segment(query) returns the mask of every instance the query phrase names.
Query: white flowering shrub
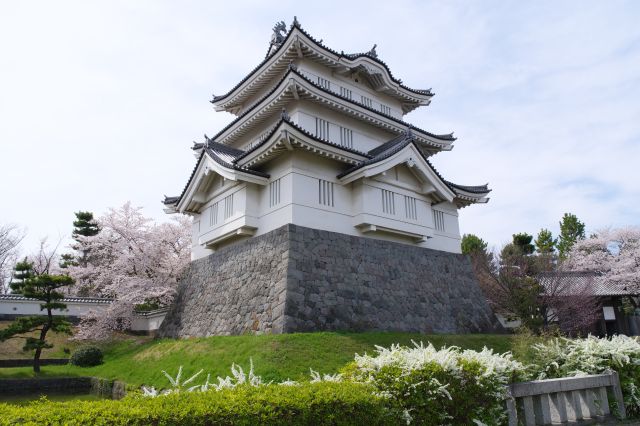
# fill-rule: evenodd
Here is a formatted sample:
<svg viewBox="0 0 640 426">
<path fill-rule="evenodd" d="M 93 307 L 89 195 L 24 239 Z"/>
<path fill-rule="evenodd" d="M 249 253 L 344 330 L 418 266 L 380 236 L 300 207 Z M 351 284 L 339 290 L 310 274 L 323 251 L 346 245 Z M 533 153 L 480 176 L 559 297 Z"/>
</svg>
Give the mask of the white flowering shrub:
<svg viewBox="0 0 640 426">
<path fill-rule="evenodd" d="M 413 348 L 393 345 L 389 348 L 377 347 L 376 356 L 356 355 L 354 362 L 346 367 L 343 372 L 344 376 L 353 380 L 373 384 L 379 395 L 387 398 L 399 407 L 405 422 L 424 425 L 463 424 L 475 424 L 498 425 L 506 422 L 504 403 L 506 396 L 504 385 L 511 382 L 525 379 L 524 373 L 525 369 L 524 365 L 513 359 L 510 353 L 496 355 L 492 350 L 485 348 L 480 352 L 451 347 L 438 350 L 433 345 L 415 344 Z"/>
<path fill-rule="evenodd" d="M 534 344 L 534 361 L 539 379 L 555 378 L 591 374 L 600 374 L 610 370 L 618 371 L 628 414 L 636 417 L 640 417 L 640 341 L 636 338 L 617 335 L 609 338 L 599 338 L 592 336 L 582 339 L 557 338 L 544 343 Z"/>
</svg>

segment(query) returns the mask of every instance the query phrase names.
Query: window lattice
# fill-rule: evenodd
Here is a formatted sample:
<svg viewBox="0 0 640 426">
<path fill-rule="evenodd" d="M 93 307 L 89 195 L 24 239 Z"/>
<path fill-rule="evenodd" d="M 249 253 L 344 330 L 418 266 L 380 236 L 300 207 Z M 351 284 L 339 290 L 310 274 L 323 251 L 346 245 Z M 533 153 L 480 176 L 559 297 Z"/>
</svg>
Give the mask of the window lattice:
<svg viewBox="0 0 640 426">
<path fill-rule="evenodd" d="M 433 215 L 434 227 L 437 231 L 441 231 L 444 232 L 445 230 L 444 215 L 443 211 L 433 210 Z"/>
<path fill-rule="evenodd" d="M 318 196 L 319 204 L 334 207 L 334 183 L 319 179 L 318 182 L 319 183 L 318 188 Z"/>
<path fill-rule="evenodd" d="M 315 136 L 321 139 L 328 140 L 329 138 L 329 124 L 330 123 L 325 120 L 320 118 L 316 118 L 316 127 Z"/>
<path fill-rule="evenodd" d="M 340 127 L 340 144 L 345 147 L 352 148 L 353 146 L 353 131 L 350 129 L 342 127 Z"/>
<path fill-rule="evenodd" d="M 229 196 L 225 197 L 224 202 L 225 206 L 224 217 L 225 220 L 229 218 L 233 215 L 234 211 L 233 201 L 233 194 L 229 195 Z"/>
<path fill-rule="evenodd" d="M 348 89 L 344 87 L 340 87 L 340 95 L 351 100 L 352 98 L 352 90 Z"/>
<path fill-rule="evenodd" d="M 372 99 L 367 97 L 363 95 L 361 95 L 361 103 L 368 107 L 372 108 L 373 103 Z"/>
<path fill-rule="evenodd" d="M 269 206 L 272 207 L 280 203 L 281 193 L 281 179 L 277 179 L 269 184 Z"/>
<path fill-rule="evenodd" d="M 380 108 L 381 112 L 388 115 L 391 115 L 391 108 L 389 106 L 382 104 L 381 103 Z"/>
<path fill-rule="evenodd" d="M 395 203 L 394 192 L 382 189 L 381 191 L 382 197 L 382 211 L 387 214 L 395 215 Z"/>
<path fill-rule="evenodd" d="M 215 202 L 210 208 L 210 226 L 216 225 L 217 224 L 218 216 L 218 212 L 219 202 Z"/>
<path fill-rule="evenodd" d="M 417 220 L 417 202 L 416 198 L 408 196 L 404 196 L 405 210 L 406 218 L 413 220 Z"/>
<path fill-rule="evenodd" d="M 322 87 L 329 90 L 331 89 L 331 84 L 330 80 L 326 79 L 322 77 L 318 76 L 317 79 L 317 83 Z"/>
</svg>

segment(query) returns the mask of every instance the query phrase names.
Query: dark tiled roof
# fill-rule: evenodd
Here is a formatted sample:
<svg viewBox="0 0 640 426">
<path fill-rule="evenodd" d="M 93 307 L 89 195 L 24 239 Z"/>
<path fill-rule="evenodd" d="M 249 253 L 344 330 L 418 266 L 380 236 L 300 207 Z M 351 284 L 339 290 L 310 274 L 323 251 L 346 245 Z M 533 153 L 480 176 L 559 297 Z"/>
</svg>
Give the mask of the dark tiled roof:
<svg viewBox="0 0 640 426">
<path fill-rule="evenodd" d="M 288 77 L 292 73 L 304 80 L 315 88 L 323 92 L 365 109 L 407 127 L 434 138 L 446 141 L 455 141 L 456 139 L 452 134 L 438 135 L 416 127 L 411 124 L 392 116 L 372 108 L 354 100 L 343 96 L 335 92 L 329 90 L 317 84 L 302 74 L 291 66 L 289 69 L 273 87 L 270 91 L 263 96 L 250 107 L 227 125 L 214 136 L 210 140 L 216 140 L 225 132 L 255 110 L 258 106 L 274 93 L 278 88 Z M 202 148 L 202 144 L 195 143 L 192 149 L 197 150 Z"/>
<path fill-rule="evenodd" d="M 103 304 L 107 304 L 111 303 L 115 299 L 105 298 L 81 297 L 77 297 L 69 296 L 61 300 L 62 303 L 82 303 Z M 18 294 L 0 294 L 0 300 L 17 301 L 41 301 L 38 299 L 32 298 L 28 298 L 22 295 Z"/>
<path fill-rule="evenodd" d="M 357 105 L 370 111 L 392 120 L 398 123 L 437 139 L 449 141 L 455 141 L 456 139 L 451 132 L 451 134 L 438 135 L 424 130 L 402 120 L 377 110 L 362 103 L 329 90 L 317 84 L 296 70 L 293 71 L 293 72 L 318 89 L 343 100 Z"/>
<path fill-rule="evenodd" d="M 479 194 L 488 193 L 491 191 L 488 187 L 488 184 L 474 186 L 462 185 L 456 184 L 445 180 L 445 181 L 449 186 L 466 192 Z"/>
<path fill-rule="evenodd" d="M 178 196 L 165 196 L 164 201 L 163 199 L 163 204 L 167 205 L 171 205 L 176 204 L 179 200 L 180 197 Z"/>
<path fill-rule="evenodd" d="M 366 160 L 357 165 L 350 168 L 338 175 L 337 178 L 341 178 L 355 171 L 371 164 L 374 164 L 384 160 L 390 157 L 401 150 L 413 141 L 412 136 L 405 133 L 368 152 L 369 159 Z"/>
<path fill-rule="evenodd" d="M 369 159 L 339 174 L 337 177 L 341 178 L 350 174 L 357 170 L 369 165 L 374 164 L 387 159 L 403 149 L 410 144 L 415 144 L 415 137 L 410 131 L 404 133 L 380 146 L 368 151 Z M 490 192 L 488 185 L 476 186 L 468 186 L 455 184 L 444 179 L 438 171 L 424 155 L 416 145 L 418 152 L 432 170 L 438 177 L 454 194 L 458 194 L 458 190 L 462 190 L 470 193 L 481 194 L 486 194 Z"/>
<path fill-rule="evenodd" d="M 363 152 L 334 143 L 324 139 L 319 138 L 293 122 L 283 114 L 278 122 L 277 121 L 268 134 L 264 137 L 263 141 L 243 153 L 235 160 L 236 162 L 263 146 L 278 130 L 283 123 L 287 124 L 304 134 L 308 137 L 320 143 L 330 146 L 338 148 L 351 153 L 366 157 L 368 157 L 368 154 Z"/>
<path fill-rule="evenodd" d="M 545 273 L 538 276 L 539 281 L 545 289 L 547 294 L 563 296 L 573 296 L 578 295 L 599 296 L 603 297 L 608 296 L 640 295 L 640 289 L 635 285 L 627 285 L 613 282 L 607 279 L 607 277 L 600 273 L 588 271 L 562 271 L 564 272 Z"/>
<path fill-rule="evenodd" d="M 396 83 L 405 90 L 421 95 L 434 96 L 430 89 L 426 90 L 413 89 L 402 84 L 402 81 L 394 77 L 387 64 L 371 54 L 371 52 L 351 54 L 344 54 L 344 52 L 338 52 L 326 46 L 306 32 L 295 19 L 294 22 L 281 44 L 274 51 L 271 55 L 268 55 L 237 84 L 224 95 L 214 96 L 211 103 L 214 103 L 229 96 L 256 73 L 265 63 L 269 61 L 271 57 L 277 54 L 287 42 L 293 32 L 293 28 L 296 28 L 307 37 L 315 44 L 319 47 L 334 54 L 334 55 L 352 60 L 362 57 L 366 57 L 374 61 L 383 67 L 388 73 L 392 81 Z"/>
<path fill-rule="evenodd" d="M 387 64 L 378 58 L 377 55 L 372 55 L 370 51 L 365 53 L 345 54 L 342 52 L 338 52 L 328 47 L 317 40 L 303 29 L 302 28 L 299 23 L 294 21 L 293 27 L 297 28 L 313 42 L 319 47 L 332 53 L 335 55 L 352 60 L 362 57 L 367 57 L 385 68 L 391 79 L 401 87 L 406 90 L 417 94 L 430 96 L 434 96 L 430 89 L 424 90 L 410 88 L 404 85 L 401 80 L 394 77 Z"/>
</svg>

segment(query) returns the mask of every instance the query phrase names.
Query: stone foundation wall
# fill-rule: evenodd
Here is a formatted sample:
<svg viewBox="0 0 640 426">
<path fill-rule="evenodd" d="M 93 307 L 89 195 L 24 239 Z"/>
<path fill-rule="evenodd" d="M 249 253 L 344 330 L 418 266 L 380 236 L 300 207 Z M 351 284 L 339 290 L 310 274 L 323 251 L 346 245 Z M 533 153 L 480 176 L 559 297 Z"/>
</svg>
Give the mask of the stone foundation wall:
<svg viewBox="0 0 640 426">
<path fill-rule="evenodd" d="M 284 329 L 284 313 L 288 250 L 288 231 L 286 227 L 282 227 L 269 233 L 230 245 L 207 257 L 194 261 L 181 281 L 176 298 L 157 334 L 162 337 L 182 337 L 239 334 L 250 332 L 261 332 L 282 333 Z"/>
<path fill-rule="evenodd" d="M 469 259 L 463 255 L 439 251 L 402 244 L 299 227 L 291 225 L 289 235 L 289 258 L 285 331 L 290 332 L 318 330 L 378 330 L 429 333 L 452 333 L 485 332 L 494 330 L 496 321 L 474 276 Z"/>
<path fill-rule="evenodd" d="M 430 333 L 459 333 L 496 331 L 497 323 L 474 277 L 469 260 L 465 256 L 385 241 L 306 228 L 290 224 L 266 234 L 240 242 L 194 262 L 181 282 L 177 298 L 160 329 L 160 336 L 178 337 L 265 332 L 275 333 L 326 330 L 376 330 Z"/>
</svg>

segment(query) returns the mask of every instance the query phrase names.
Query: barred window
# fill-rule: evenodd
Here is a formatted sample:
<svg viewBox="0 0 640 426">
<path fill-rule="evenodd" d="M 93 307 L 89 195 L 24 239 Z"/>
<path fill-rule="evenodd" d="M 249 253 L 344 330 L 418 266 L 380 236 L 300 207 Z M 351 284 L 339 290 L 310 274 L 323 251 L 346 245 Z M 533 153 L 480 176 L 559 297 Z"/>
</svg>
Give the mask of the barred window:
<svg viewBox="0 0 640 426">
<path fill-rule="evenodd" d="M 280 203 L 281 191 L 281 179 L 277 179 L 269 184 L 269 206 L 272 207 Z"/>
<path fill-rule="evenodd" d="M 434 228 L 438 231 L 440 231 L 444 232 L 445 230 L 444 214 L 442 211 L 434 210 L 433 211 Z"/>
<path fill-rule="evenodd" d="M 353 131 L 350 129 L 342 127 L 340 127 L 340 144 L 345 147 L 352 148 L 353 146 Z"/>
<path fill-rule="evenodd" d="M 320 179 L 318 181 L 319 185 L 318 186 L 318 196 L 319 204 L 334 207 L 334 183 Z"/>
<path fill-rule="evenodd" d="M 406 218 L 413 220 L 417 220 L 417 202 L 416 198 L 408 196 L 404 196 L 405 208 L 405 212 Z"/>
<path fill-rule="evenodd" d="M 217 224 L 218 216 L 218 212 L 219 202 L 215 202 L 210 208 L 210 226 L 216 225 Z"/>
<path fill-rule="evenodd" d="M 385 114 L 390 115 L 391 115 L 391 108 L 389 106 L 382 104 L 380 106 L 380 111 Z"/>
<path fill-rule="evenodd" d="M 234 211 L 233 202 L 233 194 L 232 194 L 224 198 L 225 207 L 224 216 L 225 220 L 229 218 L 233 215 Z"/>
<path fill-rule="evenodd" d="M 351 100 L 352 98 L 352 92 L 351 90 L 344 87 L 340 87 L 340 95 Z"/>
<path fill-rule="evenodd" d="M 330 80 L 324 78 L 319 76 L 317 76 L 317 84 L 324 88 L 330 90 L 331 86 Z"/>
<path fill-rule="evenodd" d="M 316 123 L 315 136 L 321 139 L 328 140 L 329 138 L 329 124 L 330 123 L 325 120 L 320 118 L 316 118 Z"/>
<path fill-rule="evenodd" d="M 395 215 L 395 205 L 394 192 L 382 189 L 381 191 L 382 199 L 382 211 L 387 214 Z"/>
<path fill-rule="evenodd" d="M 361 95 L 361 103 L 368 107 L 372 108 L 373 103 L 372 99 L 367 97 L 363 95 Z"/>
</svg>

